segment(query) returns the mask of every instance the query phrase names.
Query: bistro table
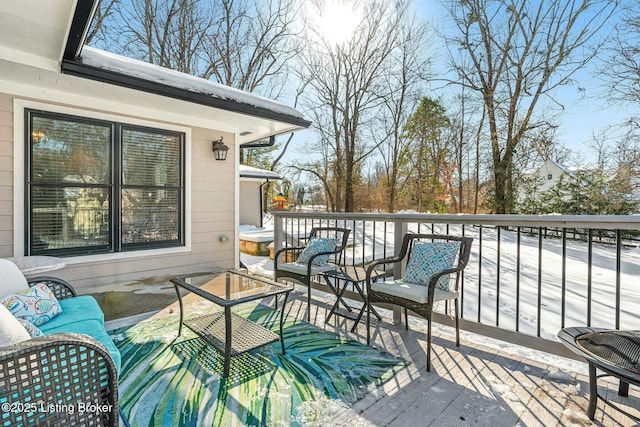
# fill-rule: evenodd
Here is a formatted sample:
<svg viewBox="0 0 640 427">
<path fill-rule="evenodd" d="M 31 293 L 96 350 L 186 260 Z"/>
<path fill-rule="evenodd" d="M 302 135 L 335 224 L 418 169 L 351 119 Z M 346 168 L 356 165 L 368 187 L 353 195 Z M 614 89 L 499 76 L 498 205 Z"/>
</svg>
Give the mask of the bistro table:
<svg viewBox="0 0 640 427">
<path fill-rule="evenodd" d="M 195 274 L 175 277 L 171 279 L 178 297 L 180 312 L 180 320 L 178 336 L 181 335 L 183 324 L 216 349 L 224 354 L 224 364 L 223 377 L 229 377 L 230 358 L 276 341 L 280 341 L 283 355 L 285 348 L 283 334 L 284 309 L 289 294 L 294 286 L 274 282 L 265 278 L 250 275 L 245 272 L 236 270 L 220 270 L 222 271 Z M 280 316 L 279 335 L 231 311 L 232 307 L 239 304 L 284 294 L 284 301 L 280 310 Z M 184 289 L 223 308 L 225 310 L 184 320 L 184 309 L 180 288 Z"/>
<path fill-rule="evenodd" d="M 366 269 L 362 267 L 348 266 L 344 266 L 331 270 L 320 273 L 324 278 L 327 285 L 336 296 L 336 300 L 325 319 L 325 324 L 334 315 L 351 319 L 355 321 L 350 332 L 354 332 L 368 304 L 368 300 L 363 288 L 366 281 Z M 350 283 L 363 301 L 357 316 L 353 311 L 355 307 L 351 306 L 344 301 L 344 295 Z M 385 274 L 383 271 L 374 271 L 371 278 L 376 278 Z M 381 317 L 373 307 L 370 308 L 379 321 Z M 341 303 L 346 310 L 346 312 L 339 308 Z"/>
<path fill-rule="evenodd" d="M 563 344 L 586 360 L 589 366 L 590 398 L 587 412 L 589 419 L 594 420 L 598 397 L 608 405 L 625 414 L 636 421 L 640 421 L 639 418 L 623 410 L 598 393 L 597 386 L 597 379 L 606 376 L 613 376 L 619 379 L 619 386 L 618 395 L 625 397 L 628 396 L 629 384 L 640 386 L 640 331 L 618 330 L 610 330 L 587 327 L 571 327 L 560 330 L 558 336 Z M 603 371 L 603 375 L 597 375 L 596 369 Z"/>
</svg>

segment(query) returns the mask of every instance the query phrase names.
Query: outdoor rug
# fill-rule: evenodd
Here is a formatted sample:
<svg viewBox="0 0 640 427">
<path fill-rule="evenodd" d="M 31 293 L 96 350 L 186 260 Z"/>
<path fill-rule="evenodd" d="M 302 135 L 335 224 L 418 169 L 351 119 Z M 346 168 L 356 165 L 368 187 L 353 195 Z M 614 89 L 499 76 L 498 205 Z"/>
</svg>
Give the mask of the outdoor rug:
<svg viewBox="0 0 640 427">
<path fill-rule="evenodd" d="M 232 359 L 229 379 L 222 379 L 223 357 L 186 327 L 182 329 L 182 336 L 177 337 L 179 317 L 177 313 L 166 317 L 142 322 L 132 326 L 110 331 L 112 338 L 122 354 L 122 370 L 119 382 L 119 402 L 126 425 L 133 426 L 216 426 L 249 425 L 282 426 L 331 425 L 332 416 L 361 398 L 370 390 L 390 379 L 406 362 L 387 353 L 323 330 L 291 316 L 285 316 L 284 335 L 286 354 L 282 356 L 280 343 L 276 342 Z M 278 333 L 279 312 L 260 304 L 239 306 L 234 312 Z M 215 310 L 201 307 L 189 307 L 187 318 Z"/>
</svg>

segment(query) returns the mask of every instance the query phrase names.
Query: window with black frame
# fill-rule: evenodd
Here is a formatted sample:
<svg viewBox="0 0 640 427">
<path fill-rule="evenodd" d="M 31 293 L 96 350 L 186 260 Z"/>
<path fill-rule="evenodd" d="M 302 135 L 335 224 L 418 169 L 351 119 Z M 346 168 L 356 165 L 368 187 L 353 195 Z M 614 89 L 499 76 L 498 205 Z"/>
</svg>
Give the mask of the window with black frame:
<svg viewBox="0 0 640 427">
<path fill-rule="evenodd" d="M 66 256 L 158 248 L 184 245 L 184 133 L 40 111 L 28 110 L 26 114 L 27 136 L 30 141 L 27 152 L 26 195 L 27 202 L 25 244 L 26 254 L 51 254 Z"/>
</svg>

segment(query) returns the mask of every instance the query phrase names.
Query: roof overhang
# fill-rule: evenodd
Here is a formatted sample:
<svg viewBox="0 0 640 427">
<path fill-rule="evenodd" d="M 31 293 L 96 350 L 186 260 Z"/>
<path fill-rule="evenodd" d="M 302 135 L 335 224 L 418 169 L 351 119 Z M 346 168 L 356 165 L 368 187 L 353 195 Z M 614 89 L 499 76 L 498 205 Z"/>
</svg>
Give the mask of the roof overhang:
<svg viewBox="0 0 640 427">
<path fill-rule="evenodd" d="M 145 114 L 164 121 L 178 122 L 233 133 L 236 143 L 245 143 L 306 128 L 311 124 L 296 110 L 276 102 L 188 75 L 93 49 L 83 49 L 82 44 L 98 0 L 20 0 L 0 3 L 0 13 L 3 23 L 0 27 L 0 91 L 38 99 L 47 99 L 52 102 L 85 105 L 98 109 L 108 105 L 120 113 L 134 115 Z M 156 75 L 165 71 L 170 78 L 166 81 L 160 81 L 111 66 L 119 62 L 138 71 L 149 70 Z M 100 65 L 100 61 L 90 61 L 101 55 L 111 56 L 106 67 Z M 207 90 L 194 89 L 199 84 L 206 86 Z M 174 84 L 182 79 L 189 84 Z"/>
<path fill-rule="evenodd" d="M 94 48 L 84 47 L 81 56 L 74 60 L 62 60 L 62 72 L 74 76 L 176 99 L 244 115 L 281 123 L 285 126 L 279 133 L 287 132 L 294 129 L 283 129 L 288 128 L 300 129 L 309 127 L 310 122 L 304 119 L 298 111 L 281 103 L 183 73 L 102 51 Z M 247 142 L 273 135 L 268 133 L 257 135 L 250 128 L 239 133 L 247 138 L 240 142 Z"/>
</svg>

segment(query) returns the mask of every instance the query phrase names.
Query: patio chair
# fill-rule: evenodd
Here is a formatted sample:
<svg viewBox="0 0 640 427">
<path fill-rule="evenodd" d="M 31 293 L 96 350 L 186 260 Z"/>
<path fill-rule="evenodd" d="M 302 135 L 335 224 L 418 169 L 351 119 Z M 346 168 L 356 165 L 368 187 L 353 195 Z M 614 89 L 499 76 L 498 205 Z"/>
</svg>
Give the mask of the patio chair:
<svg viewBox="0 0 640 427">
<path fill-rule="evenodd" d="M 311 283 L 314 277 L 323 272 L 335 269 L 340 265 L 342 259 L 343 251 L 347 244 L 348 239 L 351 229 L 336 227 L 313 227 L 309 235 L 309 239 L 306 246 L 281 248 L 274 253 L 274 280 L 277 281 L 282 279 L 298 283 L 307 286 L 307 320 L 310 321 L 311 292 Z"/>
<path fill-rule="evenodd" d="M 470 255 L 472 238 L 443 235 L 410 233 L 404 236 L 399 255 L 372 262 L 367 269 L 367 295 L 369 304 L 378 302 L 394 304 L 404 308 L 405 326 L 408 331 L 408 309 L 427 320 L 427 371 L 431 370 L 431 320 L 434 303 L 441 301 L 449 302 L 453 299 L 455 310 L 456 345 L 459 346 L 459 318 L 458 289 L 460 274 L 467 265 Z M 386 264 L 396 264 L 406 261 L 406 268 L 401 279 L 388 279 L 380 281 L 372 281 L 376 268 Z M 367 317 L 367 344 L 370 344 L 370 320 L 371 308 L 368 304 Z"/>
</svg>

